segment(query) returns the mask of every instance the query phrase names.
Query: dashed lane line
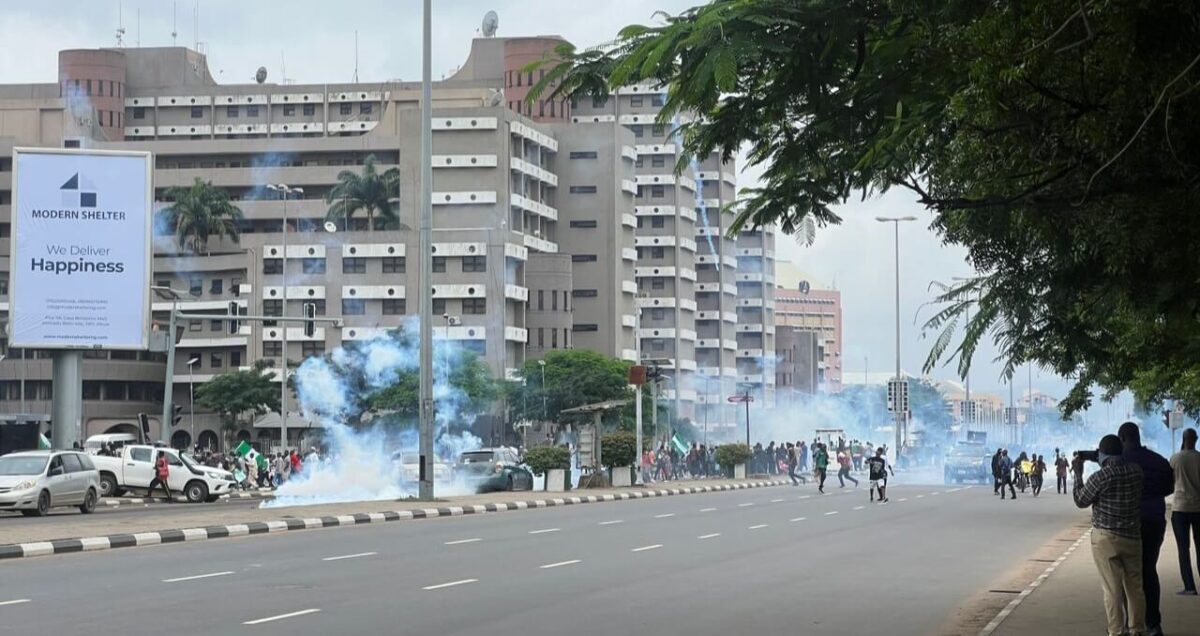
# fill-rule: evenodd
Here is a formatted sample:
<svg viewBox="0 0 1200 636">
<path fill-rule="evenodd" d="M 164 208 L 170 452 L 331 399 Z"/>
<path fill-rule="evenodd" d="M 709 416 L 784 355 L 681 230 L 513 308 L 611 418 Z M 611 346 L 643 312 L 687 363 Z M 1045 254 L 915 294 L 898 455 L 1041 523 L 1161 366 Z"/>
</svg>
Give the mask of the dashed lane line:
<svg viewBox="0 0 1200 636">
<path fill-rule="evenodd" d="M 576 559 L 574 560 L 570 560 L 547 564 L 540 566 L 539 565 L 540 569 L 550 569 L 577 564 L 583 561 Z"/>
<path fill-rule="evenodd" d="M 852 509 L 855 510 L 861 510 L 865 508 L 865 506 L 859 505 L 861 506 L 856 506 Z"/>
<path fill-rule="evenodd" d="M 788 521 L 790 522 L 798 522 L 803 521 L 807 519 L 807 517 L 796 517 L 798 518 L 793 518 Z"/>
<path fill-rule="evenodd" d="M 233 571 L 223 571 L 219 572 L 181 577 L 161 580 L 165 583 L 172 583 L 189 581 L 223 576 L 235 574 Z"/>
<path fill-rule="evenodd" d="M 600 526 L 614 525 L 623 523 L 623 520 L 610 520 L 608 521 L 604 521 L 599 523 Z"/>
<path fill-rule="evenodd" d="M 764 528 L 768 527 L 768 524 L 759 524 L 752 526 L 748 527 L 748 530 L 755 530 Z"/>
<path fill-rule="evenodd" d="M 710 507 L 708 508 L 703 508 L 702 510 L 701 508 L 699 512 L 710 512 L 715 511 L 718 509 L 714 507 Z"/>
<path fill-rule="evenodd" d="M 658 519 L 665 518 L 674 517 L 676 513 L 667 513 L 663 514 L 655 515 L 654 518 Z"/>
<path fill-rule="evenodd" d="M 698 536 L 697 539 L 703 540 L 717 537 L 721 536 L 721 533 L 712 533 Z"/>
<path fill-rule="evenodd" d="M 481 542 L 483 538 L 467 538 L 469 539 L 454 540 L 445 542 L 444 545 L 450 546 L 468 544 L 472 543 Z"/>
<path fill-rule="evenodd" d="M 303 610 L 254 620 L 244 622 L 243 625 L 256 625 L 281 620 L 320 612 L 322 610 L 315 608 L 311 608 Z"/>
<path fill-rule="evenodd" d="M 772 503 L 779 503 L 785 501 L 785 500 L 781 498 L 776 498 L 778 499 L 773 499 L 769 501 Z"/>
<path fill-rule="evenodd" d="M 479 582 L 478 579 L 471 578 L 434 585 L 424 587 L 421 589 L 428 591 L 436 590 Z"/>
<path fill-rule="evenodd" d="M 754 505 L 754 503 L 752 502 L 744 502 L 746 503 L 741 503 L 736 506 L 740 507 L 749 507 Z"/>
<path fill-rule="evenodd" d="M 829 516 L 838 514 L 838 511 L 830 511 L 824 513 L 825 516 Z"/>
<path fill-rule="evenodd" d="M 534 535 L 538 534 L 542 534 L 560 531 L 560 528 L 548 528 L 546 529 L 541 529 L 527 532 L 529 534 Z"/>
<path fill-rule="evenodd" d="M 29 603 L 33 601 L 30 599 L 14 599 L 0 602 L 0 606 L 6 606 L 22 604 Z"/>
<path fill-rule="evenodd" d="M 376 552 L 366 552 L 360 553 L 322 558 L 323 561 L 335 561 L 359 558 L 378 555 Z"/>
<path fill-rule="evenodd" d="M 658 549 L 664 546 L 661 544 L 651 544 L 653 545 L 644 546 L 632 549 L 631 552 L 640 552 L 657 549 Z"/>
</svg>

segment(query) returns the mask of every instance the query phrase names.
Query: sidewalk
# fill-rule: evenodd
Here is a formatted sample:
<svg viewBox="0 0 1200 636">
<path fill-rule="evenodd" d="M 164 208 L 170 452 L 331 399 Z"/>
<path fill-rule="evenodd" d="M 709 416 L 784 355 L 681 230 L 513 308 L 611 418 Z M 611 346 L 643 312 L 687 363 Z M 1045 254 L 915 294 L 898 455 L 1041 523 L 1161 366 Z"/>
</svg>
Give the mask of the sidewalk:
<svg viewBox="0 0 1200 636">
<path fill-rule="evenodd" d="M 1078 544 L 1066 544 L 1066 552 L 1077 547 L 1058 564 L 1050 564 L 1040 577 L 1020 596 L 1017 604 L 994 630 L 983 629 L 980 635 L 1009 636 L 1024 636 L 1040 634 L 1101 636 L 1107 632 L 1101 587 L 1091 553 L 1090 536 L 1085 533 Z M 1183 597 L 1176 594 L 1182 588 L 1173 534 L 1169 522 L 1157 569 L 1162 589 L 1161 604 L 1164 631 L 1168 636 L 1200 635 L 1200 597 L 1192 596 Z"/>
</svg>

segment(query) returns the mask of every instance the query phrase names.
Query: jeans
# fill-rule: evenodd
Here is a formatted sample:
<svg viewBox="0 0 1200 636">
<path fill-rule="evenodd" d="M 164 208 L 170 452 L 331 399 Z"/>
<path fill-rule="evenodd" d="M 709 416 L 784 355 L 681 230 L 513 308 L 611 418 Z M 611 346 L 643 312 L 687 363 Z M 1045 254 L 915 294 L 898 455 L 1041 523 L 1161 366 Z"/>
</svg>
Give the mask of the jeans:
<svg viewBox="0 0 1200 636">
<path fill-rule="evenodd" d="M 1057 476 L 1057 489 L 1060 494 L 1067 494 L 1067 478 L 1065 474 Z"/>
<path fill-rule="evenodd" d="M 1128 607 L 1128 622 L 1134 634 L 1145 634 L 1145 603 L 1141 566 L 1141 540 L 1122 537 L 1105 530 L 1095 528 L 1091 535 L 1092 554 L 1101 579 L 1109 636 L 1117 636 L 1125 632 L 1126 620 L 1126 607 Z M 1122 604 L 1122 594 L 1126 602 Z"/>
<path fill-rule="evenodd" d="M 799 485 L 800 482 L 796 473 L 796 463 L 788 463 L 788 476 L 791 480 L 794 485 Z"/>
<path fill-rule="evenodd" d="M 153 493 L 156 486 L 161 485 L 167 499 L 171 501 L 172 497 L 166 480 L 161 480 L 156 476 L 150 483 L 148 488 L 147 495 L 148 498 L 153 497 Z"/>
<path fill-rule="evenodd" d="M 816 468 L 819 490 L 823 490 L 824 485 L 827 475 L 827 468 Z"/>
<path fill-rule="evenodd" d="M 1196 548 L 1198 561 L 1200 561 L 1200 512 L 1172 512 L 1171 520 L 1175 538 L 1177 544 L 1180 572 L 1185 590 L 1196 592 L 1197 588 L 1192 568 L 1189 538 L 1190 529 L 1191 539 Z"/>
<path fill-rule="evenodd" d="M 852 481 L 858 487 L 859 481 L 850 475 L 850 469 L 844 467 L 839 470 L 838 475 L 839 481 L 841 486 L 844 487 L 845 485 L 845 480 Z"/>
<path fill-rule="evenodd" d="M 1011 477 L 1006 475 L 1002 477 L 999 488 L 1002 499 L 1006 499 L 1006 493 L 1005 489 L 1006 487 L 1011 494 L 1014 500 L 1016 497 L 1016 492 Z"/>
<path fill-rule="evenodd" d="M 1142 561 L 1142 576 L 1146 610 L 1145 618 L 1147 628 L 1160 627 L 1162 620 L 1160 609 L 1160 583 L 1156 568 L 1165 534 L 1166 528 L 1166 519 L 1141 520 Z"/>
</svg>

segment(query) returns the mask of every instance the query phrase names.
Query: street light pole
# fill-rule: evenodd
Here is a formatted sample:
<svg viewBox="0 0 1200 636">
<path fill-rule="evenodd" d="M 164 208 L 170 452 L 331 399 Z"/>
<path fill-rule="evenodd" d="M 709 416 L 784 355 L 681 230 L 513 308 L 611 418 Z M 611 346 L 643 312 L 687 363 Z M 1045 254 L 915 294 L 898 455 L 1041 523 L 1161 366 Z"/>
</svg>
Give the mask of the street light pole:
<svg viewBox="0 0 1200 636">
<path fill-rule="evenodd" d="M 432 500 L 434 496 L 433 469 L 433 434 L 432 319 L 432 124 L 431 57 L 431 0 L 423 0 L 421 131 L 420 145 L 421 155 L 421 204 L 419 226 L 419 261 L 418 265 L 420 350 L 419 371 L 419 456 L 421 463 L 419 474 L 419 497 L 423 500 Z"/>
<path fill-rule="evenodd" d="M 899 460 L 902 452 L 903 436 L 902 431 L 906 414 L 901 410 L 899 385 L 901 377 L 900 320 L 900 287 L 899 242 L 898 228 L 901 222 L 915 221 L 917 217 L 909 216 L 903 217 L 876 217 L 877 222 L 892 223 L 894 227 L 895 265 L 895 331 L 896 353 L 895 366 L 896 396 L 893 406 L 895 418 L 895 436 L 896 450 L 895 461 Z"/>
<path fill-rule="evenodd" d="M 194 376 L 193 372 L 195 364 L 199 362 L 201 358 L 198 357 L 189 359 L 188 363 L 189 375 L 189 392 L 190 400 L 189 415 L 190 421 L 189 425 L 190 431 L 190 441 L 194 446 L 195 442 L 194 409 Z"/>
<path fill-rule="evenodd" d="M 287 267 L 288 263 L 287 246 L 288 215 L 287 202 L 289 193 L 303 194 L 304 190 L 298 187 L 293 188 L 285 184 L 268 184 L 268 188 L 281 194 L 283 203 L 282 244 L 282 254 L 281 259 L 282 270 L 281 303 L 280 318 L 287 318 Z M 286 321 L 281 321 L 281 340 L 282 344 L 281 363 L 281 446 L 284 451 L 288 449 L 287 407 L 288 389 L 287 385 L 288 371 L 288 338 Z"/>
</svg>

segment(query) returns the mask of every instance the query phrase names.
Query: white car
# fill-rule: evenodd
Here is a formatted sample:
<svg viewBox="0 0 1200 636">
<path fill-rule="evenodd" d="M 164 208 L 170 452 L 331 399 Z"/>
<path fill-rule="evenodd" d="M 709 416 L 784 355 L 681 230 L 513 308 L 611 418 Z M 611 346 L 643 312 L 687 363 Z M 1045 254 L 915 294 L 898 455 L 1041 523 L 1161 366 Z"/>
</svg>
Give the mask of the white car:
<svg viewBox="0 0 1200 636">
<path fill-rule="evenodd" d="M 26 516 L 45 516 L 54 507 L 77 507 L 84 515 L 93 512 L 98 500 L 100 487 L 99 474 L 88 454 L 72 451 L 39 450 L 11 453 L 0 457 L 0 510 L 18 510 Z"/>
<path fill-rule="evenodd" d="M 393 464 L 399 468 L 401 478 L 405 481 L 414 482 L 419 481 L 420 462 L 418 453 L 395 452 L 392 458 Z M 435 459 L 434 466 L 434 481 L 447 481 L 451 479 L 453 474 L 452 468 L 449 464 Z"/>
<path fill-rule="evenodd" d="M 130 490 L 147 490 L 155 475 L 155 463 L 156 453 L 165 453 L 168 460 L 168 486 L 172 494 L 181 492 L 190 503 L 216 501 L 231 490 L 235 484 L 233 474 L 223 469 L 202 465 L 187 454 L 171 448 L 140 445 L 127 445 L 122 448 L 120 457 L 98 455 L 91 458 L 100 474 L 100 492 L 102 496 L 113 497 Z"/>
</svg>

